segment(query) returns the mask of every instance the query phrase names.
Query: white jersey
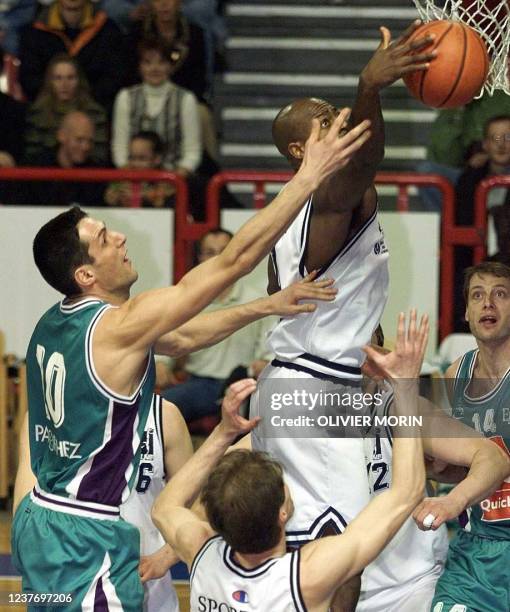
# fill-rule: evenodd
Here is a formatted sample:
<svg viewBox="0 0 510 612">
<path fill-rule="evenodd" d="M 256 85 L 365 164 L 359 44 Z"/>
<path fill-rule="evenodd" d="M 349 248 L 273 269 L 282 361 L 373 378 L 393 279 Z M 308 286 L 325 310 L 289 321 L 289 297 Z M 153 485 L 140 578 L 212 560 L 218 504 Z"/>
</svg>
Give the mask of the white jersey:
<svg viewBox="0 0 510 612">
<path fill-rule="evenodd" d="M 301 596 L 299 582 L 299 550 L 294 551 L 278 558 L 271 558 L 253 569 L 246 569 L 237 562 L 233 551 L 220 536 L 215 536 L 207 541 L 196 556 L 191 567 L 190 578 L 190 612 L 306 612 Z"/>
<path fill-rule="evenodd" d="M 436 531 L 420 531 L 411 516 L 404 524 L 376 560 L 366 567 L 362 575 L 362 587 L 357 612 L 386 612 L 395 610 L 401 612 L 429 612 L 436 583 L 443 569 L 448 547 L 447 527 L 443 525 Z M 368 477 L 372 496 L 378 495 L 389 488 L 391 480 L 392 458 L 392 433 L 388 427 L 382 431 L 374 431 L 374 438 L 366 438 L 367 464 Z M 379 416 L 388 414 L 394 393 L 386 392 L 383 403 L 373 412 Z"/>
<path fill-rule="evenodd" d="M 378 325 L 386 303 L 389 283 L 388 266 L 388 252 L 376 210 L 370 217 L 346 242 L 332 260 L 321 268 L 318 277 L 333 278 L 339 291 L 332 302 L 317 302 L 317 310 L 304 316 L 283 318 L 271 333 L 269 340 L 270 348 L 278 360 L 290 362 L 299 367 L 339 377 L 360 377 L 359 367 L 364 360 L 363 346 L 370 343 L 372 334 Z M 313 207 L 312 196 L 295 220 L 278 242 L 272 252 L 273 263 L 280 287 L 285 288 L 306 276 L 305 259 Z"/>
<path fill-rule="evenodd" d="M 165 543 L 164 539 L 151 520 L 151 510 L 155 500 L 166 484 L 164 460 L 164 449 L 162 415 L 162 400 L 161 396 L 155 396 L 152 409 L 149 414 L 143 436 L 138 476 L 128 499 L 120 508 L 121 516 L 140 530 L 140 556 L 147 556 L 160 549 Z M 178 598 L 169 571 L 163 578 L 146 582 L 145 587 L 144 612 L 179 612 Z"/>
</svg>

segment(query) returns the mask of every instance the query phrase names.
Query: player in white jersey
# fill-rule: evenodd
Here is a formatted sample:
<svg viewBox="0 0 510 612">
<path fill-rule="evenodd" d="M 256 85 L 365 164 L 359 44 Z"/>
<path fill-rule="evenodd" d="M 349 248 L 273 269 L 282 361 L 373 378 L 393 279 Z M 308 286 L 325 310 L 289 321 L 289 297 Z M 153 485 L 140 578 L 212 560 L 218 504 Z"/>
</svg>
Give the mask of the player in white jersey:
<svg viewBox="0 0 510 612">
<path fill-rule="evenodd" d="M 433 530 L 423 531 L 424 525 L 409 518 L 382 552 L 363 572 L 361 593 L 356 612 L 429 612 L 437 580 L 443 571 L 448 545 L 445 522 L 459 515 L 469 504 L 468 499 L 477 499 L 498 486 L 502 475 L 510 469 L 510 465 L 498 448 L 458 421 L 443 413 L 424 398 L 419 397 L 419 410 L 425 422 L 422 427 L 424 452 L 429 464 L 446 466 L 453 463 L 464 471 L 463 491 L 455 488 L 445 497 L 426 499 L 413 514 L 422 518 L 433 512 L 437 516 Z M 377 496 L 389 488 L 392 476 L 393 433 L 390 427 L 377 425 L 372 421 L 371 437 L 366 436 L 367 470 L 372 496 Z M 373 405 L 372 417 L 385 417 L 392 414 L 393 394 L 386 388 L 379 386 L 379 390 L 383 390 L 382 401 Z M 378 382 L 365 380 L 364 389 L 374 395 Z M 373 341 L 382 347 L 384 341 L 380 328 Z M 365 368 L 364 374 L 371 375 Z"/>
<path fill-rule="evenodd" d="M 185 422 L 176 406 L 156 395 L 157 398 L 149 415 L 143 436 L 139 469 L 135 485 L 128 499 L 120 508 L 122 517 L 140 530 L 140 573 L 145 592 L 144 603 L 144 612 L 179 612 L 179 603 L 169 570 L 178 559 L 164 540 L 152 521 L 150 515 L 155 499 L 163 489 L 167 481 L 193 454 L 191 441 Z"/>
<path fill-rule="evenodd" d="M 419 428 L 406 430 L 409 436 L 395 438 L 393 463 L 394 479 L 388 491 L 374 499 L 340 535 L 316 540 L 291 553 L 286 552 L 285 525 L 294 510 L 289 488 L 284 485 L 281 467 L 263 453 L 235 450 L 222 459 L 222 455 L 235 437 L 257 425 L 258 419 L 247 421 L 238 415 L 238 406 L 255 388 L 255 381 L 245 380 L 232 386 L 223 402 L 221 423 L 188 463 L 175 475 L 157 500 L 153 510 L 153 518 L 166 540 L 191 568 L 191 611 L 266 612 L 288 612 L 293 611 L 326 612 L 338 586 L 356 574 L 377 555 L 402 524 L 422 497 L 425 473 Z M 417 409 L 418 387 L 416 380 L 424 353 L 429 324 L 425 318 L 417 331 L 414 311 L 407 335 L 405 330 L 404 315 L 400 315 L 397 347 L 394 353 L 382 356 L 370 349 L 366 350 L 394 384 L 397 414 L 414 415 Z M 184 507 L 206 483 L 201 495 L 209 522 L 202 521 Z"/>
<path fill-rule="evenodd" d="M 391 41 L 390 31 L 381 27 L 381 44 L 360 75 L 358 91 L 351 118 L 355 122 L 362 117 L 371 120 L 373 136 L 357 153 L 346 167 L 337 172 L 312 195 L 307 204 L 273 249 L 269 278 L 269 292 L 284 287 L 314 269 L 335 279 L 339 292 L 335 303 L 317 309 L 312 320 L 282 320 L 270 336 L 270 346 L 277 357 L 262 374 L 259 390 L 252 399 L 251 416 L 267 414 L 267 404 L 259 398 L 265 387 L 284 393 L 309 388 L 308 380 L 330 377 L 340 386 L 345 385 L 345 394 L 357 394 L 361 378 L 360 367 L 364 359 L 362 347 L 368 344 L 383 312 L 388 292 L 387 250 L 377 214 L 377 195 L 373 184 L 376 171 L 384 155 L 384 125 L 378 93 L 408 72 L 427 69 L 436 52 L 423 49 L 433 39 L 425 37 L 409 43 L 408 37 L 420 23 L 415 21 L 399 40 Z M 313 437 L 298 436 L 290 418 L 288 428 L 271 429 L 267 421 L 265 428 L 253 436 L 254 448 L 268 452 L 283 465 L 296 505 L 296 512 L 288 526 L 288 543 L 302 543 L 328 533 L 340 533 L 368 502 L 368 485 L 364 465 L 363 443 L 361 439 Z M 330 103 L 315 98 L 306 98 L 295 101 L 281 110 L 273 122 L 273 141 L 296 171 L 303 160 L 304 144 L 314 119 L 318 119 L 325 134 L 339 111 Z M 354 608 L 346 604 L 344 610 Z"/>
</svg>

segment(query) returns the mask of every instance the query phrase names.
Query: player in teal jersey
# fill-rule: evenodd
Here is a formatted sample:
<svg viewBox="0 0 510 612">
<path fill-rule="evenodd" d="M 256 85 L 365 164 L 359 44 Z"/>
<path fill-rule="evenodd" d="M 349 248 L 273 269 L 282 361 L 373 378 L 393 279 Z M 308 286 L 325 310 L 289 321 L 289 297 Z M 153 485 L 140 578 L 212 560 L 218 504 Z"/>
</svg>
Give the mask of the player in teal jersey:
<svg viewBox="0 0 510 612">
<path fill-rule="evenodd" d="M 309 140 L 304 167 L 268 207 L 255 216 L 237 233 L 222 254 L 193 269 L 176 286 L 145 292 L 130 300 L 130 289 L 138 276 L 127 254 L 126 237 L 76 208 L 57 216 L 40 229 L 34 241 L 34 258 L 44 280 L 67 297 L 44 314 L 34 331 L 27 353 L 31 466 L 38 482 L 32 493 L 21 502 L 13 522 L 12 544 L 14 560 L 23 577 L 24 590 L 47 593 L 72 593 L 73 601 L 67 610 L 141 610 L 143 593 L 138 574 L 138 532 L 119 518 L 119 505 L 127 496 L 139 462 L 141 436 L 153 398 L 154 370 L 153 351 L 164 353 L 199 347 L 204 340 L 203 327 L 210 324 L 207 318 L 183 325 L 241 276 L 249 272 L 269 251 L 320 182 L 339 167 L 343 167 L 370 136 L 366 121 L 339 138 L 349 113 L 345 109 L 326 136 L 320 138 L 318 121 Z M 246 323 L 261 316 L 260 309 L 254 308 L 245 316 Z"/>
<path fill-rule="evenodd" d="M 467 270 L 465 283 L 466 317 L 479 349 L 468 352 L 449 368 L 446 375 L 454 381 L 451 387 L 452 415 L 490 438 L 508 454 L 510 449 L 510 268 L 500 263 L 484 262 Z M 432 607 L 432 612 L 508 612 L 510 608 L 510 480 L 508 477 L 494 494 L 476 504 L 461 519 L 462 528 L 451 542 L 444 573 L 438 581 Z"/>
</svg>

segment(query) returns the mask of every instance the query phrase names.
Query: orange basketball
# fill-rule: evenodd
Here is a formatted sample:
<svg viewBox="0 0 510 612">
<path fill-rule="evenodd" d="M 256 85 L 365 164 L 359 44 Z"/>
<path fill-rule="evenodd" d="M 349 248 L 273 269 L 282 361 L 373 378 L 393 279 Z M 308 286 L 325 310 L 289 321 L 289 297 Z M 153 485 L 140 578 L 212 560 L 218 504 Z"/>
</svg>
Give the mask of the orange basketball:
<svg viewBox="0 0 510 612">
<path fill-rule="evenodd" d="M 416 71 L 405 76 L 404 81 L 411 94 L 428 106 L 438 108 L 452 108 L 465 105 L 480 91 L 487 77 L 489 66 L 489 58 L 485 44 L 475 30 L 460 22 L 440 20 L 424 24 L 415 31 L 410 39 L 420 38 L 428 34 L 435 34 L 435 40 L 426 48 L 428 52 L 431 48 L 437 51 L 437 57 L 430 62 L 430 67 L 424 71 Z"/>
</svg>

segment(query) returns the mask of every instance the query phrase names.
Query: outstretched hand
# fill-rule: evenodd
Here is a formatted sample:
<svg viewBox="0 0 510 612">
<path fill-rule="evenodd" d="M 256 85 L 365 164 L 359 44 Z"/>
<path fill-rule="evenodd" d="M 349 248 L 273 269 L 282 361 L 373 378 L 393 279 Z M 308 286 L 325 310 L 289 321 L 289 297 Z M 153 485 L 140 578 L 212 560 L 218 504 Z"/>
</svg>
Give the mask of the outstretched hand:
<svg viewBox="0 0 510 612">
<path fill-rule="evenodd" d="M 437 56 L 437 51 L 425 49 L 434 41 L 434 35 L 428 35 L 409 41 L 410 37 L 416 29 L 422 25 L 421 20 L 415 20 L 398 39 L 392 42 L 390 31 L 385 26 L 380 27 L 381 41 L 376 51 L 361 73 L 361 79 L 368 88 L 379 90 L 390 85 L 403 76 L 412 72 L 425 70 L 429 67 L 429 63 Z"/>
<path fill-rule="evenodd" d="M 256 388 L 256 380 L 251 379 L 243 379 L 229 386 L 223 399 L 221 412 L 222 414 L 222 419 L 219 426 L 228 435 L 234 437 L 248 433 L 257 426 L 261 419 L 259 416 L 253 419 L 246 419 L 239 414 L 239 410 L 244 401 Z"/>
<path fill-rule="evenodd" d="M 309 313 L 315 311 L 317 304 L 309 302 L 300 302 L 305 300 L 334 301 L 338 289 L 333 288 L 334 280 L 330 279 L 315 280 L 318 272 L 314 270 L 303 279 L 292 284 L 288 287 L 272 295 L 269 299 L 273 314 L 283 316 L 290 316 L 302 313 Z"/>
<path fill-rule="evenodd" d="M 340 133 L 345 131 L 350 114 L 350 109 L 344 107 L 336 118 L 328 132 L 321 140 L 320 135 L 320 124 L 317 118 L 313 118 L 311 133 L 305 144 L 305 148 L 303 160 L 299 170 L 300 176 L 307 176 L 315 183 L 314 190 L 318 187 L 320 183 L 332 173 L 343 168 L 349 163 L 353 156 L 365 143 L 371 137 L 370 126 L 370 121 L 365 120 L 340 137 Z"/>
<path fill-rule="evenodd" d="M 399 379 L 415 379 L 419 376 L 427 344 L 429 331 L 429 321 L 427 315 L 422 315 L 419 328 L 416 327 L 417 317 L 416 309 L 411 309 L 409 325 L 406 332 L 406 318 L 404 313 L 400 313 L 398 320 L 397 335 L 395 349 L 389 353 L 383 354 L 372 347 L 366 345 L 363 349 L 367 356 L 371 370 L 391 381 Z"/>
</svg>

